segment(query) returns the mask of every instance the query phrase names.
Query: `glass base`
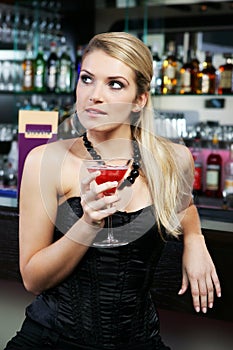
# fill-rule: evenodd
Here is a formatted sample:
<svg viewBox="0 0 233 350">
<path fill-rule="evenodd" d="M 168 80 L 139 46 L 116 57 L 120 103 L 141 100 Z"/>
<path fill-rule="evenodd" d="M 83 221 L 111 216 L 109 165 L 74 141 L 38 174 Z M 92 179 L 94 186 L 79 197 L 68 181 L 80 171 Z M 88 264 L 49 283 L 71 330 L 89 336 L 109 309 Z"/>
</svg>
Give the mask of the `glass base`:
<svg viewBox="0 0 233 350">
<path fill-rule="evenodd" d="M 120 241 L 116 239 L 108 239 L 98 242 L 94 242 L 92 245 L 96 247 L 102 247 L 100 248 L 109 247 L 115 247 L 127 245 L 129 243 L 126 241 Z"/>
</svg>

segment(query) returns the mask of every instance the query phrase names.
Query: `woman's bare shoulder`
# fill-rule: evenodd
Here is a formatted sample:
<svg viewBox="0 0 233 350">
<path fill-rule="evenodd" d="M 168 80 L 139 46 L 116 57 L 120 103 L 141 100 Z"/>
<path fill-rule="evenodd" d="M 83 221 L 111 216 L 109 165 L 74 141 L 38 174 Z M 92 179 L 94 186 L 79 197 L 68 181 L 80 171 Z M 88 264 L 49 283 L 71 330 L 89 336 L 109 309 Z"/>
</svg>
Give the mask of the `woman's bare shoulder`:
<svg viewBox="0 0 233 350">
<path fill-rule="evenodd" d="M 73 139 L 69 140 L 60 140 L 50 143 L 49 143 L 33 148 L 27 156 L 25 161 L 23 174 L 27 179 L 31 177 L 36 177 L 38 174 L 44 178 L 53 179 L 53 182 L 60 181 L 61 177 L 65 176 L 69 178 L 73 172 L 73 169 L 78 169 L 81 163 L 81 156 L 79 151 L 80 147 L 80 143 L 78 139 Z"/>
<path fill-rule="evenodd" d="M 59 197 L 67 193 L 76 191 L 77 174 L 82 163 L 81 156 L 78 151 L 80 148 L 80 143 L 79 139 L 72 139 L 70 140 L 61 140 L 35 147 L 28 155 L 25 162 L 23 174 L 23 182 L 26 183 L 32 187 L 44 185 L 45 189 L 55 189 Z"/>
<path fill-rule="evenodd" d="M 173 148 L 175 155 L 179 158 L 184 160 L 185 161 L 190 161 L 190 157 L 191 153 L 188 147 L 182 144 L 172 142 L 171 145 L 172 149 Z"/>
<path fill-rule="evenodd" d="M 77 158 L 81 157 L 81 153 L 77 151 L 81 148 L 79 147 L 80 143 L 80 139 L 69 139 L 65 140 L 60 140 L 53 142 L 44 144 L 36 147 L 31 150 L 27 156 L 27 162 L 33 163 L 37 163 L 43 159 L 47 161 L 48 160 L 50 160 L 53 165 L 58 161 L 59 162 L 60 162 L 64 161 L 64 157 L 67 158 L 69 154 L 70 155 L 76 156 Z"/>
<path fill-rule="evenodd" d="M 176 165 L 186 174 L 190 174 L 190 176 L 193 176 L 193 172 L 194 168 L 193 159 L 192 155 L 188 147 L 182 144 L 175 143 L 171 143 L 171 147 L 172 147 L 174 153 L 174 157 L 176 162 Z"/>
</svg>

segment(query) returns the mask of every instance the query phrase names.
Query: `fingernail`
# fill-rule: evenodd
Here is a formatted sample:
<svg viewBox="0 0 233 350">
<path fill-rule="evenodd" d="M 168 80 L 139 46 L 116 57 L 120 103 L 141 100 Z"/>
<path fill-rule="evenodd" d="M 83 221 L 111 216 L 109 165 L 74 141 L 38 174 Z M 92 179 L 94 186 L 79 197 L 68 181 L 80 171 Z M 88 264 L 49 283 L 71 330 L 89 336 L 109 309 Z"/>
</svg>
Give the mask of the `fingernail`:
<svg viewBox="0 0 233 350">
<path fill-rule="evenodd" d="M 209 303 L 209 308 L 213 308 L 213 303 Z"/>
<path fill-rule="evenodd" d="M 197 313 L 200 312 L 200 307 L 196 307 L 195 309 Z"/>
<path fill-rule="evenodd" d="M 178 295 L 182 293 L 182 289 L 180 289 L 178 293 Z"/>
<path fill-rule="evenodd" d="M 218 293 L 217 296 L 220 297 L 221 297 L 221 293 Z"/>
<path fill-rule="evenodd" d="M 206 313 L 207 312 L 207 308 L 205 307 L 203 307 L 202 310 L 203 313 Z"/>
</svg>

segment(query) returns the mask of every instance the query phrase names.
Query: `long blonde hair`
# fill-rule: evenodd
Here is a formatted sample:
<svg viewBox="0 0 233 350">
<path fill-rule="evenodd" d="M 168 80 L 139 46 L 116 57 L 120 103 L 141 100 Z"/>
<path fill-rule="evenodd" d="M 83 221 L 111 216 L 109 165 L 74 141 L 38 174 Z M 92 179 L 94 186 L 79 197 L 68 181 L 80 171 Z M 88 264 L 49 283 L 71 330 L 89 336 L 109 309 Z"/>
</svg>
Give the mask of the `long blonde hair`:
<svg viewBox="0 0 233 350">
<path fill-rule="evenodd" d="M 160 233 L 162 233 L 162 227 L 173 236 L 177 236 L 180 232 L 178 212 L 181 207 L 182 196 L 180 195 L 184 190 L 184 182 L 186 181 L 176 160 L 176 156 L 171 142 L 154 134 L 154 116 L 150 93 L 147 102 L 137 119 L 131 127 L 132 131 L 132 136 L 138 143 L 141 151 L 143 174 L 146 178 L 153 202 L 155 217 L 157 221 Z M 153 74 L 153 64 L 151 52 L 147 46 L 139 39 L 133 35 L 123 32 L 110 32 L 98 34 L 93 37 L 86 48 L 82 59 L 89 53 L 99 48 L 112 57 L 121 61 L 130 67 L 136 73 L 137 95 L 150 91 L 150 84 Z"/>
</svg>

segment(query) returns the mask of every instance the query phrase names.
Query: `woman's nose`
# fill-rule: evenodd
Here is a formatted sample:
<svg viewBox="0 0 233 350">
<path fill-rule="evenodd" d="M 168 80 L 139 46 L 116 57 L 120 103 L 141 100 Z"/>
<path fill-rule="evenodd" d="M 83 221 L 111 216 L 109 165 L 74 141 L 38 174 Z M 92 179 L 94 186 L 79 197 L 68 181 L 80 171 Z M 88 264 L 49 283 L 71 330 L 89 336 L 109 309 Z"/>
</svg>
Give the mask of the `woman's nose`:
<svg viewBox="0 0 233 350">
<path fill-rule="evenodd" d="M 103 101 L 104 100 L 100 97 L 93 96 L 89 98 L 90 101 L 94 103 L 102 103 Z"/>
<path fill-rule="evenodd" d="M 94 103 L 100 103 L 104 101 L 102 88 L 101 88 L 100 84 L 97 84 L 94 89 L 93 89 L 90 97 L 89 100 Z"/>
</svg>

